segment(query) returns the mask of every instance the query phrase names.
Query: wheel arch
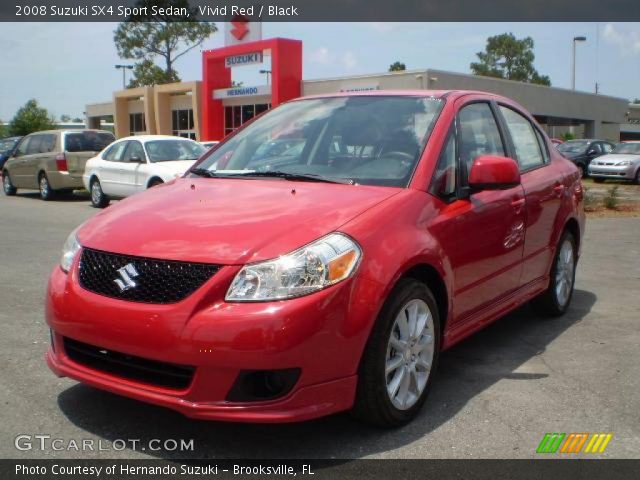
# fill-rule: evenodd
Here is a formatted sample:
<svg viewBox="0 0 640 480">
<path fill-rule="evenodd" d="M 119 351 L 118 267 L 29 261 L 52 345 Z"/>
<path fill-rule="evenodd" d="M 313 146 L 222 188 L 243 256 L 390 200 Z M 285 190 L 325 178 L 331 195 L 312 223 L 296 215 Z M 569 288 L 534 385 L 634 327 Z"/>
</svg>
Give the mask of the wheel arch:
<svg viewBox="0 0 640 480">
<path fill-rule="evenodd" d="M 428 286 L 434 295 L 438 308 L 438 312 L 440 320 L 440 325 L 441 335 L 445 335 L 444 334 L 449 312 L 449 296 L 446 285 L 442 276 L 438 270 L 433 265 L 426 263 L 419 263 L 414 265 L 404 272 L 398 280 L 405 278 L 412 278 Z"/>
<path fill-rule="evenodd" d="M 156 181 L 161 181 L 159 182 L 165 183 L 165 180 L 159 176 L 157 175 L 152 175 L 148 180 L 146 186 L 147 189 L 150 188 L 152 183 Z"/>
</svg>

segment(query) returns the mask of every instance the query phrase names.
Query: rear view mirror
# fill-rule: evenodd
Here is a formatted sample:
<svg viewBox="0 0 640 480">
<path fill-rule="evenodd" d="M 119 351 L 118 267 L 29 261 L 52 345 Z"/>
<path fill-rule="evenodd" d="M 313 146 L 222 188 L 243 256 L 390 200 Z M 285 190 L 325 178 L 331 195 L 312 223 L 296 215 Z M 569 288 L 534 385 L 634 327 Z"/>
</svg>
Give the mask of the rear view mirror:
<svg viewBox="0 0 640 480">
<path fill-rule="evenodd" d="M 498 190 L 511 188 L 520 184 L 520 176 L 518 164 L 515 160 L 505 157 L 489 155 L 484 155 L 475 159 L 472 165 L 469 175 L 469 186 L 473 191 L 488 190 Z"/>
</svg>

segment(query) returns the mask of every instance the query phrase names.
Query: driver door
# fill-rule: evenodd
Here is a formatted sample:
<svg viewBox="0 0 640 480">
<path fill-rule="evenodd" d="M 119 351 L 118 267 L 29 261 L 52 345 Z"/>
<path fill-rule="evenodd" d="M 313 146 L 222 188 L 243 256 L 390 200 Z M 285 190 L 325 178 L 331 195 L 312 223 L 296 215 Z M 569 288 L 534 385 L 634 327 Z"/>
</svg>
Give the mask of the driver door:
<svg viewBox="0 0 640 480">
<path fill-rule="evenodd" d="M 487 101 L 474 101 L 461 106 L 456 119 L 456 125 L 442 154 L 449 157 L 440 159 L 440 163 L 449 163 L 457 173 L 457 197 L 450 198 L 445 211 L 454 223 L 455 248 L 451 248 L 450 259 L 454 274 L 454 288 L 453 319 L 460 325 L 482 316 L 485 309 L 504 299 L 519 287 L 520 282 L 525 231 L 525 197 L 522 185 L 503 190 L 486 190 L 468 193 L 467 182 L 468 173 L 475 159 L 483 155 L 508 156 L 508 149 L 498 125 L 493 106 Z M 446 171 L 446 165 L 439 165 L 438 170 Z"/>
</svg>

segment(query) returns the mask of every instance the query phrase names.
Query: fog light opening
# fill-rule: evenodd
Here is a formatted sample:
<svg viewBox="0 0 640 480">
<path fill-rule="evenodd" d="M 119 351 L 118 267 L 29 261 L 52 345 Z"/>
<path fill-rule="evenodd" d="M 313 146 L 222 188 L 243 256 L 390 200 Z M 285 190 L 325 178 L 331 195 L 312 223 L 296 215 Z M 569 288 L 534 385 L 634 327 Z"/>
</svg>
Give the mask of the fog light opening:
<svg viewBox="0 0 640 480">
<path fill-rule="evenodd" d="M 227 397 L 227 401 L 234 402 L 241 402 L 262 401 L 271 400 L 282 397 L 290 392 L 299 378 L 301 371 L 299 368 L 290 368 L 292 369 L 270 370 L 241 371 L 236 380 Z"/>
</svg>

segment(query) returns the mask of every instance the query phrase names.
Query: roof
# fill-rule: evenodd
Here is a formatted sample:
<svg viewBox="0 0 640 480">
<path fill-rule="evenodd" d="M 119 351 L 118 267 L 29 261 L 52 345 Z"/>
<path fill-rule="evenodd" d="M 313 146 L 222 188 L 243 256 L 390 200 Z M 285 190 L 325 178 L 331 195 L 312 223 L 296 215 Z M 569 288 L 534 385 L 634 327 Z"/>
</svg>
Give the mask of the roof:
<svg viewBox="0 0 640 480">
<path fill-rule="evenodd" d="M 124 137 L 117 140 L 119 141 L 124 140 L 136 140 L 144 142 L 156 140 L 191 140 L 183 137 L 172 136 L 168 135 L 137 135 L 133 136 Z"/>
<path fill-rule="evenodd" d="M 445 98 L 451 96 L 461 97 L 467 95 L 480 95 L 488 97 L 508 99 L 508 98 L 494 93 L 482 91 L 470 90 L 429 90 L 417 89 L 413 90 L 403 89 L 381 89 L 379 90 L 349 91 L 337 92 L 330 92 L 319 94 L 304 96 L 293 100 L 316 98 L 349 97 L 358 96 L 377 96 L 420 97 Z"/>
</svg>

